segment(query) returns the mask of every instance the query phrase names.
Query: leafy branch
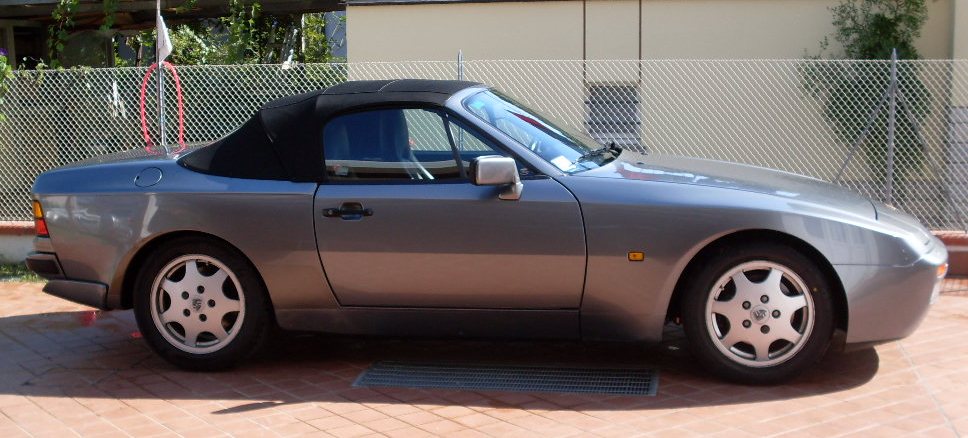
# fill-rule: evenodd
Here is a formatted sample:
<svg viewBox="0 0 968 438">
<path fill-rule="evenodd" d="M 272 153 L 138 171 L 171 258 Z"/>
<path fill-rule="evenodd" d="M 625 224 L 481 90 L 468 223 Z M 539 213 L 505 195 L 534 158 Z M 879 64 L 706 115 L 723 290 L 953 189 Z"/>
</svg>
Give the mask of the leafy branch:
<svg viewBox="0 0 968 438">
<path fill-rule="evenodd" d="M 74 14 L 79 4 L 79 0 L 58 0 L 53 10 L 51 15 L 54 22 L 48 27 L 48 54 L 50 61 L 51 67 L 58 67 L 59 63 L 58 58 L 63 51 L 70 32 L 74 25 Z"/>
<path fill-rule="evenodd" d="M 100 30 L 105 31 L 109 30 L 114 26 L 116 19 L 116 14 L 119 8 L 119 0 L 103 0 L 102 7 L 103 7 L 104 17 Z"/>
<path fill-rule="evenodd" d="M 6 49 L 0 49 L 0 106 L 2 106 L 4 102 L 4 98 L 8 90 L 8 80 L 14 77 L 13 70 L 8 61 Z M 2 113 L 0 113 L 0 122 L 6 121 L 6 116 Z"/>
</svg>

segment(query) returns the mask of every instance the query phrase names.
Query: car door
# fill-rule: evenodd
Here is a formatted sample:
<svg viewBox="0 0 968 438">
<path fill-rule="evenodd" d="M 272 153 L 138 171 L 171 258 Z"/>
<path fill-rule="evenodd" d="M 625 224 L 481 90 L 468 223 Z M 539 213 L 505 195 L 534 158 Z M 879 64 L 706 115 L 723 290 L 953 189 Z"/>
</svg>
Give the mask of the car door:
<svg viewBox="0 0 968 438">
<path fill-rule="evenodd" d="M 586 252 L 581 215 L 575 197 L 555 180 L 524 171 L 524 189 L 520 201 L 499 200 L 500 187 L 474 186 L 467 177 L 468 163 L 476 156 L 506 153 L 442 111 L 416 108 L 385 108 L 343 115 L 329 120 L 323 131 L 327 180 L 317 188 L 314 211 L 319 255 L 331 287 L 342 306 L 492 309 L 574 309 L 579 307 L 583 287 Z"/>
</svg>

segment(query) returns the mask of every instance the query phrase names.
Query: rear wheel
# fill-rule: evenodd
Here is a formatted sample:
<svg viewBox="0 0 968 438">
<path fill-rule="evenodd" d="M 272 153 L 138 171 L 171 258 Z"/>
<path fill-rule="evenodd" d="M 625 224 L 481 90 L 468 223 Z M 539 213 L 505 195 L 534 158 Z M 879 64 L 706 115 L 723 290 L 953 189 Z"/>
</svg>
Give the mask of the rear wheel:
<svg viewBox="0 0 968 438">
<path fill-rule="evenodd" d="M 142 268 L 137 279 L 134 300 L 137 321 L 144 338 L 157 353 L 173 364 L 182 368 L 200 370 L 217 370 L 233 366 L 254 352 L 265 337 L 269 324 L 267 296 L 260 280 L 245 258 L 235 251 L 207 239 L 188 238 L 172 241 L 151 255 Z"/>
<path fill-rule="evenodd" d="M 745 383 L 777 383 L 794 377 L 822 357 L 829 343 L 834 327 L 832 292 L 827 279 L 813 261 L 794 249 L 783 245 L 763 243 L 737 248 L 724 248 L 708 259 L 702 270 L 689 280 L 682 306 L 682 316 L 685 330 L 694 354 L 709 370 L 724 378 Z"/>
</svg>

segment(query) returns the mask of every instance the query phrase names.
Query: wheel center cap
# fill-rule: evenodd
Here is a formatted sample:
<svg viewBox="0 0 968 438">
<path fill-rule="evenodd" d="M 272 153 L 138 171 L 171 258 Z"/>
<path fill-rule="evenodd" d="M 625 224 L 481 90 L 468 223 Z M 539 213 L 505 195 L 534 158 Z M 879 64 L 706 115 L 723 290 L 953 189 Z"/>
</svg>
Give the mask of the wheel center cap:
<svg viewBox="0 0 968 438">
<path fill-rule="evenodd" d="M 202 305 L 202 300 L 199 298 L 194 298 L 191 302 L 192 307 L 196 312 L 201 310 Z"/>
<path fill-rule="evenodd" d="M 769 310 L 764 306 L 757 306 L 751 309 L 750 316 L 753 321 L 759 324 L 763 324 L 768 318 L 769 314 Z"/>
</svg>

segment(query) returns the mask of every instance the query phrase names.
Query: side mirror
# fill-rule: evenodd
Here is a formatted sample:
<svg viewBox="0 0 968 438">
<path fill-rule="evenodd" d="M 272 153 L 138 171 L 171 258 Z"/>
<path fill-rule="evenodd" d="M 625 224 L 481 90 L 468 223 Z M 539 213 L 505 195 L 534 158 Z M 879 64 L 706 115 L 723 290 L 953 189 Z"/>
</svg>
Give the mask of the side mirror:
<svg viewBox="0 0 968 438">
<path fill-rule="evenodd" d="M 521 183 L 516 162 L 512 158 L 494 155 L 476 157 L 470 164 L 470 175 L 472 184 L 480 186 L 508 186 L 506 190 L 499 195 L 499 198 L 503 200 L 519 200 L 524 185 Z"/>
</svg>

